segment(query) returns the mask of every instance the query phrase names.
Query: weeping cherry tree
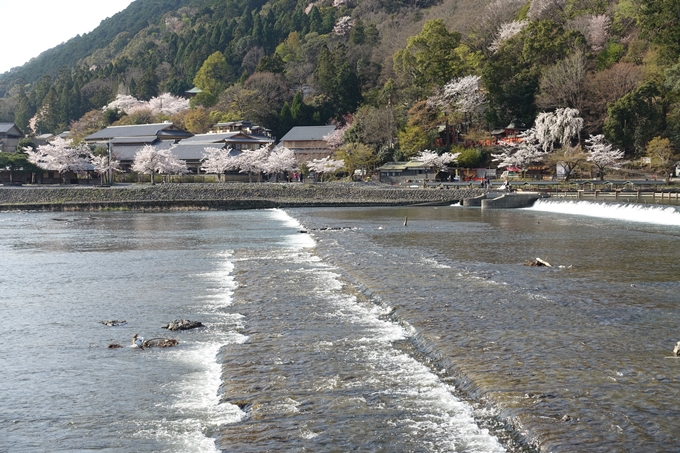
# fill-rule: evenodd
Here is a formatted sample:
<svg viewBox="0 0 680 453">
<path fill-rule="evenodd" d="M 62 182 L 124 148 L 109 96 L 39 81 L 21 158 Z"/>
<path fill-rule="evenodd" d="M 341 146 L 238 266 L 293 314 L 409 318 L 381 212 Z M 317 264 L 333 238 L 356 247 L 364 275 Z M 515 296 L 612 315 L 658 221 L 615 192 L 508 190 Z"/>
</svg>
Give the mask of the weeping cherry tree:
<svg viewBox="0 0 680 453">
<path fill-rule="evenodd" d="M 521 142 L 510 142 L 504 141 L 498 142 L 502 152 L 496 154 L 492 154 L 493 161 L 498 163 L 498 168 L 502 168 L 515 167 L 519 168 L 523 177 L 529 165 L 535 162 L 541 161 L 546 155 L 536 137 L 535 130 L 532 128 L 520 134 Z"/>
</svg>

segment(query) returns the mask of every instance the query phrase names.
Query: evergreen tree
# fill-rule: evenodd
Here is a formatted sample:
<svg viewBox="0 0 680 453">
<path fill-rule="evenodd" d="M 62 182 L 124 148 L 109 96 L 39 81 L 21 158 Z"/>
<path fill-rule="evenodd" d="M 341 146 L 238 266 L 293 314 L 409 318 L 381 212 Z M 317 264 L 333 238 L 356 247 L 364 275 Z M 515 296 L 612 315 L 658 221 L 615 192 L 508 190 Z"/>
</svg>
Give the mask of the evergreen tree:
<svg viewBox="0 0 680 453">
<path fill-rule="evenodd" d="M 158 96 L 159 92 L 158 88 L 159 80 L 154 70 L 151 67 L 147 68 L 142 77 L 136 85 L 134 91 L 131 89 L 133 96 L 141 100 L 148 101 L 152 98 Z"/>
<path fill-rule="evenodd" d="M 278 135 L 281 136 L 285 135 L 287 132 L 291 130 L 294 125 L 294 121 L 289 104 L 285 102 L 279 114 Z"/>
<path fill-rule="evenodd" d="M 320 34 L 323 30 L 323 19 L 319 10 L 315 4 L 311 9 L 309 15 L 309 32 L 315 32 Z"/>
<path fill-rule="evenodd" d="M 303 99 L 302 92 L 298 91 L 294 95 L 290 109 L 291 114 L 295 124 L 298 125 L 303 125 L 305 121 L 305 116 Z"/>
<path fill-rule="evenodd" d="M 356 45 L 360 45 L 364 44 L 365 40 L 365 29 L 364 24 L 361 18 L 357 18 L 353 27 L 350 33 L 350 44 Z"/>
<path fill-rule="evenodd" d="M 14 122 L 20 130 L 27 134 L 29 122 L 35 113 L 35 108 L 32 106 L 29 98 L 26 94 L 24 87 L 22 85 L 19 90 L 17 105 L 14 111 Z"/>
</svg>

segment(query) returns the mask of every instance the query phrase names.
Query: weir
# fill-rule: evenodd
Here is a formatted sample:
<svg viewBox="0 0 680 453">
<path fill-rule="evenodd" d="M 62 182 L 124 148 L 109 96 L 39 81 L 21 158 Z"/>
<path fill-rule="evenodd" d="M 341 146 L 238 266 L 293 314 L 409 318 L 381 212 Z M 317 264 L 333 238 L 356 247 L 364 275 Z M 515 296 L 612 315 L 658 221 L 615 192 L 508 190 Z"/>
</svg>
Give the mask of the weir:
<svg viewBox="0 0 680 453">
<path fill-rule="evenodd" d="M 490 193 L 471 198 L 467 198 L 462 201 L 462 206 L 479 206 L 485 209 L 497 209 L 520 208 L 530 207 L 540 198 L 548 197 L 549 195 L 537 192 L 508 193 L 488 192 Z"/>
<path fill-rule="evenodd" d="M 575 200 L 542 199 L 537 201 L 529 209 L 535 211 L 603 218 L 670 226 L 680 226 L 680 212 L 677 206 L 669 205 L 653 205 L 641 203 L 624 203 Z"/>
</svg>

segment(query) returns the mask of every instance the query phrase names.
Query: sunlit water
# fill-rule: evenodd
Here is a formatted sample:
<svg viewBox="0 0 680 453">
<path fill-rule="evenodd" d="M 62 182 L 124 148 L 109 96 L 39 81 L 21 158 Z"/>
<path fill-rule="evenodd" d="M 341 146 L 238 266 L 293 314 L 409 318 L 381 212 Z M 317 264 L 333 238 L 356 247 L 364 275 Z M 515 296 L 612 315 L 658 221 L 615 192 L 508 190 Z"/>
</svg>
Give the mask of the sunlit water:
<svg viewBox="0 0 680 453">
<path fill-rule="evenodd" d="M 0 450 L 15 451 L 298 451 L 471 452 L 520 451 L 533 444 L 543 451 L 678 451 L 676 402 L 680 361 L 669 357 L 680 334 L 677 329 L 679 284 L 680 226 L 622 218 L 590 217 L 579 213 L 530 210 L 489 211 L 454 207 L 325 209 L 168 213 L 0 213 L 0 355 L 3 374 L 0 398 Z M 128 347 L 134 334 L 180 339 L 176 348 L 138 350 Z M 176 318 L 200 320 L 206 328 L 171 333 L 159 327 Z M 538 256 L 551 262 L 553 269 L 523 266 Z M 125 326 L 109 328 L 98 321 L 125 318 Z M 107 349 L 114 341 L 127 347 Z"/>
</svg>

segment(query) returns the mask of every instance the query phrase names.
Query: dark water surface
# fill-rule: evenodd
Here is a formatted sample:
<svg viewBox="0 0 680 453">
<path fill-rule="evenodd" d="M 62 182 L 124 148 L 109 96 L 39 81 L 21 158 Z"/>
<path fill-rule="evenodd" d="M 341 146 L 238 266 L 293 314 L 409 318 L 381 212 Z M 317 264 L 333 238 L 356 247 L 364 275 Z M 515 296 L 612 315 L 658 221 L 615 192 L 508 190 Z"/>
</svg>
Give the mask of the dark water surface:
<svg viewBox="0 0 680 453">
<path fill-rule="evenodd" d="M 575 207 L 564 202 L 559 206 L 537 206 L 535 210 L 489 211 L 451 207 L 164 213 L 0 213 L 0 367 L 0 451 L 212 451 L 245 452 L 282 451 L 479 452 L 522 451 L 528 443 L 553 452 L 680 451 L 677 404 L 679 360 L 669 358 L 677 341 L 680 292 L 680 223 L 671 211 L 660 221 L 656 211 L 624 208 L 604 219 L 599 205 L 568 215 Z M 178 337 L 180 345 L 169 349 L 106 349 L 112 341 L 128 346 L 134 332 L 147 337 Z M 202 321 L 206 328 L 171 333 L 159 327 L 178 317 Z M 523 266 L 538 256 L 556 265 L 552 269 Z M 99 320 L 126 319 L 124 327 L 106 327 Z"/>
<path fill-rule="evenodd" d="M 502 417 L 511 419 L 528 440 L 546 451 L 562 452 L 583 451 L 680 451 L 678 405 L 680 361 L 669 357 L 680 336 L 680 215 L 672 207 L 664 226 L 639 221 L 655 217 L 662 208 L 642 211 L 634 205 L 609 219 L 548 212 L 574 209 L 570 202 L 527 210 L 487 211 L 464 208 L 424 208 L 306 211 L 292 214 L 310 229 L 340 226 L 352 229 L 313 231 L 321 257 L 367 288 L 373 298 L 394 309 L 394 318 L 413 326 L 415 344 L 446 366 L 469 395 L 498 409 Z M 522 265 L 538 256 L 557 266 L 549 269 Z M 594 204 L 589 211 L 593 217 L 610 207 Z"/>
</svg>

